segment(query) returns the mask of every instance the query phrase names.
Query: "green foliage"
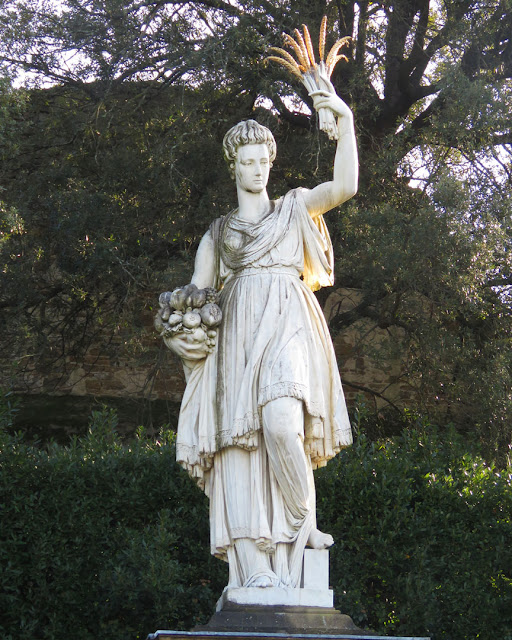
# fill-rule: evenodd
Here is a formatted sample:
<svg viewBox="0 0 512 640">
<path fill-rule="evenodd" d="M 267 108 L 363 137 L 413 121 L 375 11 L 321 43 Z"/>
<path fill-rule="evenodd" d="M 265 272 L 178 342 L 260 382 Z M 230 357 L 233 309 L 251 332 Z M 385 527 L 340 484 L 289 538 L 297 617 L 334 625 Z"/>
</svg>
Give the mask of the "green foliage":
<svg viewBox="0 0 512 640">
<path fill-rule="evenodd" d="M 121 638 L 143 638 L 157 628 L 189 628 L 209 616 L 226 580 L 225 564 L 209 558 L 207 500 L 175 463 L 172 432 L 163 433 L 155 443 L 142 435 L 129 443 L 121 443 L 114 431 L 116 415 L 105 410 L 93 414 L 88 435 L 64 447 L 51 443 L 45 450 L 25 443 L 19 434 L 10 436 L 2 433 L 0 460 L 0 503 L 2 507 L 2 540 L 0 546 L 0 608 L 1 612 L 0 635 L 6 639 L 38 637 L 52 639 L 74 637 L 85 640 L 110 635 Z"/>
<path fill-rule="evenodd" d="M 316 133 L 311 99 L 284 69 L 261 64 L 270 46 L 280 44 L 282 32 L 308 23 L 315 41 L 322 14 L 329 17 L 329 43 L 346 34 L 354 37 L 349 63 L 337 65 L 332 84 L 354 110 L 361 162 L 359 195 L 328 219 L 334 245 L 337 285 L 360 289 L 364 301 L 355 310 L 332 318 L 333 331 L 363 331 L 359 352 L 386 364 L 391 342 L 401 358 L 397 382 L 408 389 L 413 406 L 442 423 L 454 422 L 460 430 L 475 429 L 495 453 L 510 441 L 512 420 L 511 275 L 511 58 L 512 8 L 509 1 L 457 0 L 391 0 L 385 3 L 240 0 L 236 2 L 65 0 L 61 3 L 13 0 L 0 8 L 0 62 L 5 73 L 38 90 L 14 91 L 7 79 L 0 89 L 0 181 L 4 189 L 0 203 L 1 333 L 6 358 L 18 364 L 18 386 L 31 384 L 34 369 L 45 377 L 46 391 L 56 390 L 69 377 L 70 360 L 79 361 L 89 346 L 113 355 L 112 333 L 125 331 L 134 353 L 144 352 L 140 318 L 158 292 L 189 278 L 195 248 L 212 219 L 229 211 L 235 204 L 235 191 L 221 160 L 221 139 L 228 127 L 243 118 L 256 117 L 275 132 L 279 151 L 269 188 L 273 198 L 296 186 L 312 187 L 331 178 L 333 146 Z M 396 402 L 385 382 L 370 389 L 376 398 Z M 373 336 L 387 330 L 390 338 L 378 353 Z"/>
<path fill-rule="evenodd" d="M 18 401 L 11 391 L 5 391 L 0 387 L 0 434 L 4 435 L 5 431 L 12 429 L 18 408 Z"/>
<path fill-rule="evenodd" d="M 194 99 L 172 90 L 163 95 L 150 85 L 145 87 L 145 99 L 151 102 L 151 108 L 141 108 L 140 86 L 128 88 L 98 108 L 87 95 L 59 89 L 33 93 L 26 115 L 29 136 L 21 140 L 19 153 L 2 166 L 7 199 L 18 207 L 1 208 L 2 240 L 0 247 L 3 270 L 2 305 L 6 312 L 2 328 L 10 358 L 51 370 L 56 384 L 66 375 L 65 356 L 79 357 L 92 343 L 108 351 L 113 332 L 129 327 L 134 341 L 140 337 L 140 316 L 147 302 L 143 292 L 169 288 L 171 282 L 184 282 L 189 275 L 192 261 L 191 247 L 222 205 L 223 201 L 208 194 L 209 185 L 217 179 L 219 165 L 205 166 L 193 176 L 191 167 L 200 155 L 206 153 L 214 135 L 199 121 L 194 132 L 189 128 L 194 140 L 188 145 L 179 144 L 186 122 L 186 108 Z M 48 148 L 39 149 L 41 138 L 52 141 Z M 209 209 L 211 200 L 217 200 L 218 210 Z M 214 151 L 221 149 L 217 135 Z"/>
<path fill-rule="evenodd" d="M 10 155 L 17 150 L 17 145 L 20 134 L 23 132 L 22 115 L 26 106 L 27 94 L 24 90 L 17 90 L 13 89 L 10 79 L 0 71 L 0 158 L 3 160 L 8 160 Z"/>
<path fill-rule="evenodd" d="M 140 318 L 161 291 L 188 280 L 192 271 L 194 250 L 212 220 L 234 207 L 236 194 L 222 158 L 222 138 L 226 129 L 237 121 L 241 110 L 251 116 L 251 104 L 213 90 L 197 91 L 159 87 L 153 83 L 125 84 L 98 107 L 86 93 L 64 87 L 32 92 L 25 115 L 27 134 L 20 143 L 19 151 L 0 170 L 6 184 L 6 200 L 17 205 L 0 209 L 0 222 L 5 230 L 0 243 L 0 260 L 3 266 L 2 307 L 6 310 L 1 327 L 6 358 L 20 363 L 17 373 L 19 386 L 24 383 L 24 367 L 36 367 L 41 371 L 50 371 L 48 390 L 64 381 L 69 371 L 66 357 L 79 358 L 92 345 L 106 353 L 113 353 L 112 334 L 124 331 L 135 345 L 144 340 Z M 205 117 L 205 104 L 221 113 L 223 126 Z M 297 148 L 291 143 L 275 166 L 279 172 Z M 278 195 L 288 188 L 285 178 L 279 176 L 272 188 Z M 41 148 L 41 139 L 51 141 L 48 147 Z M 266 113 L 274 128 L 274 119 Z"/>
<path fill-rule="evenodd" d="M 318 508 L 320 525 L 330 531 L 337 542 L 331 552 L 331 580 L 338 608 L 351 614 L 356 623 L 384 634 L 452 639 L 505 637 L 512 632 L 512 468 L 510 461 L 501 470 L 485 463 L 469 442 L 450 429 L 441 432 L 428 423 L 418 424 L 392 440 L 373 443 L 360 431 L 353 447 L 343 452 L 317 475 Z"/>
<path fill-rule="evenodd" d="M 157 441 L 147 439 L 142 428 L 135 439 L 124 443 L 115 435 L 116 415 L 107 409 L 93 413 L 88 434 L 65 447 L 51 444 L 43 448 L 24 442 L 22 435 L 0 431 L 0 501 L 3 524 L 0 542 L 0 634 L 7 640 L 37 638 L 57 640 L 72 635 L 80 640 L 109 636 L 125 639 L 142 637 L 158 628 L 188 629 L 212 616 L 215 602 L 227 581 L 226 564 L 209 556 L 207 500 L 175 462 L 172 432 L 162 432 Z M 319 527 L 332 533 L 337 541 L 331 552 L 331 583 L 335 591 L 337 608 L 351 615 L 357 624 L 384 634 L 430 636 L 437 640 L 504 637 L 512 632 L 512 468 L 510 461 L 499 469 L 484 462 L 476 448 L 449 429 L 441 433 L 425 421 L 410 416 L 406 419 L 417 426 L 392 439 L 371 443 L 361 430 L 369 417 L 361 404 L 356 415 L 358 435 L 354 444 L 316 474 Z M 3 417 L 12 413 L 5 400 Z"/>
<path fill-rule="evenodd" d="M 362 289 L 366 306 L 362 306 L 355 318 L 368 321 L 363 327 L 371 339 L 372 332 L 388 328 L 396 354 L 400 354 L 402 383 L 409 385 L 416 397 L 412 404 L 438 421 L 451 421 L 461 429 L 477 430 L 488 447 L 496 453 L 510 442 L 512 366 L 510 296 L 505 276 L 512 268 L 509 247 L 510 198 L 497 199 L 470 189 L 446 171 L 439 179 L 431 201 L 423 197 L 418 204 L 410 193 L 408 202 L 401 202 L 395 192 L 392 202 L 368 207 L 349 205 L 346 215 L 337 222 L 336 234 L 340 236 L 345 258 L 337 266 L 338 281 Z M 376 355 L 371 351 L 376 348 L 369 339 L 361 349 L 376 358 L 385 368 L 387 355 L 382 341 Z M 353 320 L 340 315 L 331 321 L 332 332 L 345 331 Z"/>
</svg>

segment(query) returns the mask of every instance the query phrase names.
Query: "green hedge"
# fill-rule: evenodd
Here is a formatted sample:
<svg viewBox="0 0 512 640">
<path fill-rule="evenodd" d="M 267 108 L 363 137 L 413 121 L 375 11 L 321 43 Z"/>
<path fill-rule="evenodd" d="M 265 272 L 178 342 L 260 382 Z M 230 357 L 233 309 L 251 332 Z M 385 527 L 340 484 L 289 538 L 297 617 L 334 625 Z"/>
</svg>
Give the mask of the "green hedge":
<svg viewBox="0 0 512 640">
<path fill-rule="evenodd" d="M 500 471 L 475 454 L 468 453 L 468 442 L 451 430 L 441 433 L 427 426 L 419 430 L 404 431 L 402 436 L 383 443 L 372 443 L 360 434 L 351 450 L 344 451 L 317 475 L 320 523 L 338 540 L 331 552 L 331 583 L 335 591 L 337 608 L 349 613 L 358 625 L 391 635 L 417 635 L 448 639 L 512 637 L 512 468 L 510 464 Z"/>
<path fill-rule="evenodd" d="M 94 414 L 89 435 L 73 442 L 67 447 L 52 445 L 45 450 L 24 444 L 20 437 L 3 435 L 0 462 L 0 498 L 2 526 L 0 544 L 0 637 L 4 640 L 13 639 L 91 640 L 101 637 L 131 640 L 142 638 L 158 628 L 187 629 L 208 618 L 226 580 L 226 565 L 209 557 L 207 500 L 175 463 L 172 437 L 162 438 L 156 443 L 140 437 L 123 446 L 114 435 L 115 414 L 107 411 Z"/>
<path fill-rule="evenodd" d="M 141 435 L 125 444 L 115 436 L 116 414 L 107 410 L 93 414 L 88 435 L 65 446 L 28 444 L 18 435 L 9 434 L 9 411 L 0 411 L 0 421 L 7 425 L 0 433 L 0 498 L 2 527 L 0 537 L 0 638 L 13 639 L 91 640 L 101 637 L 135 640 L 159 628 L 188 629 L 209 617 L 227 579 L 226 565 L 209 556 L 207 500 L 174 462 L 173 434 L 164 434 L 156 442 Z M 453 433 L 441 436 L 424 428 L 380 444 L 371 443 L 360 433 L 353 448 L 346 450 L 317 475 L 319 525 L 338 540 L 331 552 L 331 581 L 339 608 L 351 615 L 357 624 L 390 635 L 431 635 L 436 639 L 512 637 L 512 499 L 510 466 L 500 472 L 469 451 L 466 443 Z"/>
</svg>

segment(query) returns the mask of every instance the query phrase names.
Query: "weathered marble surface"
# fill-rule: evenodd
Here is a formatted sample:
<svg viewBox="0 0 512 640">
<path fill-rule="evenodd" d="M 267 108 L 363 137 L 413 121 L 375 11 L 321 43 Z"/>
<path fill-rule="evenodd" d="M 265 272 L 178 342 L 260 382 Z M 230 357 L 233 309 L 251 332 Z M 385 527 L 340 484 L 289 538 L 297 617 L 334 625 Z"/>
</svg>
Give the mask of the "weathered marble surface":
<svg viewBox="0 0 512 640">
<path fill-rule="evenodd" d="M 264 589 L 252 587 L 253 588 L 245 588 L 227 588 L 217 603 L 216 607 L 216 611 L 221 611 L 231 604 L 242 605 L 252 605 L 270 607 L 284 606 L 287 607 L 306 607 L 329 608 L 333 607 L 333 591 L 328 589 L 324 590 L 301 588 L 285 588 L 277 587 Z"/>
<path fill-rule="evenodd" d="M 312 292 L 333 282 L 332 244 L 322 215 L 352 197 L 357 189 L 357 156 L 352 113 L 333 90 L 314 92 L 315 109 L 329 109 L 337 117 L 338 137 L 332 181 L 307 189 L 295 189 L 276 201 L 269 200 L 266 187 L 276 150 L 272 133 L 254 121 L 242 122 L 225 134 L 224 152 L 237 189 L 238 208 L 225 217 L 214 221 L 198 247 L 192 284 L 201 289 L 213 287 L 220 291 L 218 303 L 224 316 L 215 336 L 206 341 L 178 331 L 165 336 L 166 345 L 182 358 L 188 380 L 178 426 L 177 458 L 210 497 L 211 553 L 229 562 L 229 589 L 281 591 L 300 588 L 304 546 L 322 550 L 334 543 L 331 536 L 316 529 L 313 471 L 353 441 L 334 352 L 324 316 Z M 255 600 L 266 600 L 272 596 L 260 594 Z M 162 325 L 162 311 L 155 324 Z"/>
</svg>

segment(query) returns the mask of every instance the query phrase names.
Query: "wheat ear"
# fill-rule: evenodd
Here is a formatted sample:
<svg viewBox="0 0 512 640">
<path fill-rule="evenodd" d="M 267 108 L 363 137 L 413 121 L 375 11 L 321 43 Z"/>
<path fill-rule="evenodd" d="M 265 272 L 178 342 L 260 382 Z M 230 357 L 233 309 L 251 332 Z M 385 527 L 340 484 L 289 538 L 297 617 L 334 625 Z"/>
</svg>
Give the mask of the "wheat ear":
<svg viewBox="0 0 512 640">
<path fill-rule="evenodd" d="M 309 58 L 312 67 L 314 67 L 316 63 L 315 58 L 313 46 L 310 34 L 307 25 L 303 24 L 304 38 Z"/>
<path fill-rule="evenodd" d="M 319 43 L 319 52 L 320 60 L 324 62 L 325 46 L 326 40 L 327 20 L 327 16 L 324 15 L 322 19 L 320 30 Z"/>
<path fill-rule="evenodd" d="M 276 56 L 268 56 L 264 61 L 273 61 L 278 63 L 282 65 L 295 76 L 302 81 L 302 75 L 297 64 L 296 63 L 293 65 L 289 62 L 280 57 Z"/>
<path fill-rule="evenodd" d="M 298 29 L 294 29 L 294 32 L 297 38 L 297 42 L 302 52 L 306 67 L 308 70 L 311 65 L 307 48 L 304 39 L 302 35 Z"/>
<path fill-rule="evenodd" d="M 279 54 L 291 64 L 297 66 L 297 69 L 301 69 L 297 62 L 290 53 L 283 49 L 278 47 L 270 47 L 270 50 Z"/>
<path fill-rule="evenodd" d="M 293 48 L 297 56 L 299 63 L 303 65 L 306 69 L 309 66 L 307 56 L 305 58 L 302 50 L 300 46 L 289 34 L 283 33 L 283 37 L 285 44 L 287 44 Z"/>
<path fill-rule="evenodd" d="M 348 58 L 344 55 L 343 54 L 336 56 L 331 62 L 331 63 L 329 67 L 327 67 L 329 77 L 331 76 L 334 69 L 337 63 L 341 60 L 348 62 Z"/>
<path fill-rule="evenodd" d="M 348 45 L 351 40 L 351 36 L 345 36 L 345 37 L 337 41 L 333 46 L 329 52 L 326 59 L 326 67 L 330 68 L 334 59 L 335 59 L 340 49 L 344 46 Z"/>
</svg>

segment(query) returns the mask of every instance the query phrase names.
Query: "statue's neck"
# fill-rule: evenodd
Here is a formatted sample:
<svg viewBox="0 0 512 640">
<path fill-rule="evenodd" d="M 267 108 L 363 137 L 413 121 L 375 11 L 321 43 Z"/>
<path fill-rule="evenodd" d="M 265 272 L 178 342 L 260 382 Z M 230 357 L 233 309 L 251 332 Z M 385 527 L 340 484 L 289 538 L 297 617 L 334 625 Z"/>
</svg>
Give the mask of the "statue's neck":
<svg viewBox="0 0 512 640">
<path fill-rule="evenodd" d="M 268 211 L 270 202 L 266 189 L 260 192 L 255 193 L 246 191 L 239 188 L 238 190 L 238 200 L 239 206 L 237 214 L 237 217 L 246 221 L 253 222 L 258 222 L 265 214 Z"/>
</svg>

